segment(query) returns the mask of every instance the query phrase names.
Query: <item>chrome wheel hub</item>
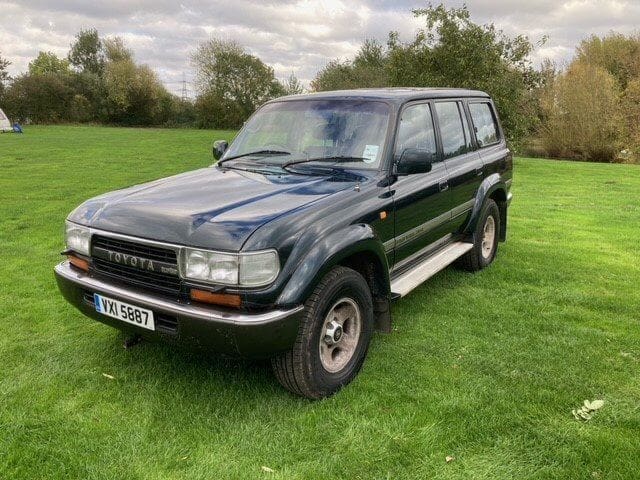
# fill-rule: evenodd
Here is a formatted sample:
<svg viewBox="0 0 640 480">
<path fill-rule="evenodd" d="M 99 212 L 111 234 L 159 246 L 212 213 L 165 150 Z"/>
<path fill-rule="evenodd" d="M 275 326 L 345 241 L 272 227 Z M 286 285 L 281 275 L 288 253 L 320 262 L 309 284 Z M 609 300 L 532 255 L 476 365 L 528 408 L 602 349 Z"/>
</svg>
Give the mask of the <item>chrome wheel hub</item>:
<svg viewBox="0 0 640 480">
<path fill-rule="evenodd" d="M 483 234 L 481 246 L 481 250 L 483 258 L 488 259 L 490 258 L 493 251 L 496 232 L 496 228 L 495 221 L 493 216 L 488 216 L 485 222 L 483 230 Z"/>
<path fill-rule="evenodd" d="M 320 360 L 324 369 L 331 373 L 336 373 L 342 370 L 352 358 L 357 347 L 362 327 L 361 312 L 356 302 L 350 298 L 344 297 L 336 302 L 329 310 L 325 318 L 322 328 L 319 345 Z"/>
<path fill-rule="evenodd" d="M 334 345 L 340 342 L 342 338 L 343 332 L 342 326 L 338 323 L 332 320 L 326 327 L 325 333 L 324 340 L 327 345 Z"/>
</svg>

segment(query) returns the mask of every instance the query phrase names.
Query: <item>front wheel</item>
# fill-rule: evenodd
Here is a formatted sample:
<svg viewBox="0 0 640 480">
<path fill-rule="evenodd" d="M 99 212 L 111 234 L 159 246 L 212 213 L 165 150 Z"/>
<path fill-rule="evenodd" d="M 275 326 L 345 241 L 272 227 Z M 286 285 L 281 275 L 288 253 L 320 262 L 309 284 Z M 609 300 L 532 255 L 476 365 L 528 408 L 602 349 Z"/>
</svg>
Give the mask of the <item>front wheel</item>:
<svg viewBox="0 0 640 480">
<path fill-rule="evenodd" d="M 305 304 L 305 311 L 294 346 L 291 350 L 273 359 L 272 364 L 275 375 L 280 383 L 291 392 L 312 399 L 318 399 L 331 395 L 347 384 L 356 376 L 365 359 L 373 329 L 373 310 L 371 293 L 368 284 L 360 274 L 349 268 L 338 266 L 331 270 L 320 282 Z"/>
<path fill-rule="evenodd" d="M 485 202 L 483 207 L 473 236 L 474 240 L 473 248 L 463 256 L 460 259 L 458 263 L 463 269 L 470 271 L 477 271 L 486 267 L 492 263 L 497 253 L 500 228 L 500 213 L 497 205 L 494 200 L 490 199 Z"/>
</svg>

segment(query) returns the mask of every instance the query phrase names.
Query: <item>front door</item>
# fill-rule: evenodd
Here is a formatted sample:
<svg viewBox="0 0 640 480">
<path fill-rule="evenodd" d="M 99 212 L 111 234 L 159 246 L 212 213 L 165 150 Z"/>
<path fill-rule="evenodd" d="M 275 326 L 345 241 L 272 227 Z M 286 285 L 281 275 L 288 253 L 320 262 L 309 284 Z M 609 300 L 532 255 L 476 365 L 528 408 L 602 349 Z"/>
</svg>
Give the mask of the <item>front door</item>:
<svg viewBox="0 0 640 480">
<path fill-rule="evenodd" d="M 399 177 L 391 187 L 394 203 L 394 214 L 395 236 L 392 246 L 395 250 L 394 263 L 398 263 L 441 238 L 447 234 L 451 218 L 451 202 L 446 167 L 438 153 L 433 118 L 432 106 L 429 102 L 408 104 L 402 111 L 398 126 L 394 151 L 394 159 L 398 160 L 405 149 L 419 149 L 431 154 L 433 159 L 431 170 L 427 173 L 413 174 Z"/>
</svg>

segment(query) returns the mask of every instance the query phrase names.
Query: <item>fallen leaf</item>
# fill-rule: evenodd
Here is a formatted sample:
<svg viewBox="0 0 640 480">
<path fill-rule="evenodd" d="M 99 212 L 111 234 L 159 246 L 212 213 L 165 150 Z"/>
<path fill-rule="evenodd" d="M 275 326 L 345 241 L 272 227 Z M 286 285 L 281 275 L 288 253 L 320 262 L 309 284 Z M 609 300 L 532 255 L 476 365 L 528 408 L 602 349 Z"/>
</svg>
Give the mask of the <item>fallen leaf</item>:
<svg viewBox="0 0 640 480">
<path fill-rule="evenodd" d="M 185 456 L 181 458 L 181 460 L 185 460 L 188 459 L 188 456 Z"/>
<path fill-rule="evenodd" d="M 578 413 L 581 418 L 585 420 L 590 420 L 592 417 L 589 413 L 583 410 L 579 410 Z"/>
<path fill-rule="evenodd" d="M 603 407 L 604 405 L 604 401 L 602 400 L 595 400 L 591 402 L 590 403 L 590 409 L 593 410 L 597 410 Z"/>
<path fill-rule="evenodd" d="M 274 473 L 274 470 L 266 466 L 261 466 L 262 471 L 269 473 Z"/>
<path fill-rule="evenodd" d="M 446 463 L 450 463 L 454 461 L 455 459 L 455 457 L 453 456 L 446 456 L 445 461 L 446 459 Z"/>
<path fill-rule="evenodd" d="M 106 373 L 102 373 L 102 376 L 111 380 L 115 380 L 115 377 Z"/>
</svg>

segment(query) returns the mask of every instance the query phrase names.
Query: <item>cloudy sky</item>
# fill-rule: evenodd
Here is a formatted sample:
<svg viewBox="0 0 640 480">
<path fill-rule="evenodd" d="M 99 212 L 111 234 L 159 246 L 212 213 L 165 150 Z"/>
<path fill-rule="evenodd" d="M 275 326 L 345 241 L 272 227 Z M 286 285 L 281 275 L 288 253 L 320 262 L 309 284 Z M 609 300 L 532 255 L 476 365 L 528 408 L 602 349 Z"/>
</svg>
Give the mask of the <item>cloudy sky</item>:
<svg viewBox="0 0 640 480">
<path fill-rule="evenodd" d="M 103 0 L 94 2 L 86 0 L 0 0 L 0 53 L 12 62 L 11 74 L 26 70 L 28 63 L 41 50 L 51 51 L 60 56 L 66 55 L 74 34 L 82 28 L 96 27 L 102 36 L 119 35 L 133 49 L 137 60 L 154 68 L 171 91 L 180 93 L 183 74 L 189 83 L 193 76 L 189 55 L 199 43 L 213 36 L 237 41 L 274 68 L 277 76 L 283 79 L 293 72 L 307 85 L 318 70 L 333 58 L 350 58 L 364 39 L 376 38 L 384 42 L 390 30 L 398 30 L 404 39 L 409 39 L 421 24 L 412 17 L 411 9 L 425 6 L 427 1 L 389 0 L 295 0 L 265 1 L 233 0 Z M 509 35 L 527 34 L 534 42 L 546 34 L 550 40 L 535 52 L 535 61 L 546 57 L 562 62 L 570 58 L 578 41 L 592 33 L 603 34 L 613 29 L 628 34 L 640 27 L 640 0 L 466 0 L 474 21 L 481 23 L 493 22 Z M 446 0 L 447 6 L 460 6 L 462 1 Z"/>
</svg>

